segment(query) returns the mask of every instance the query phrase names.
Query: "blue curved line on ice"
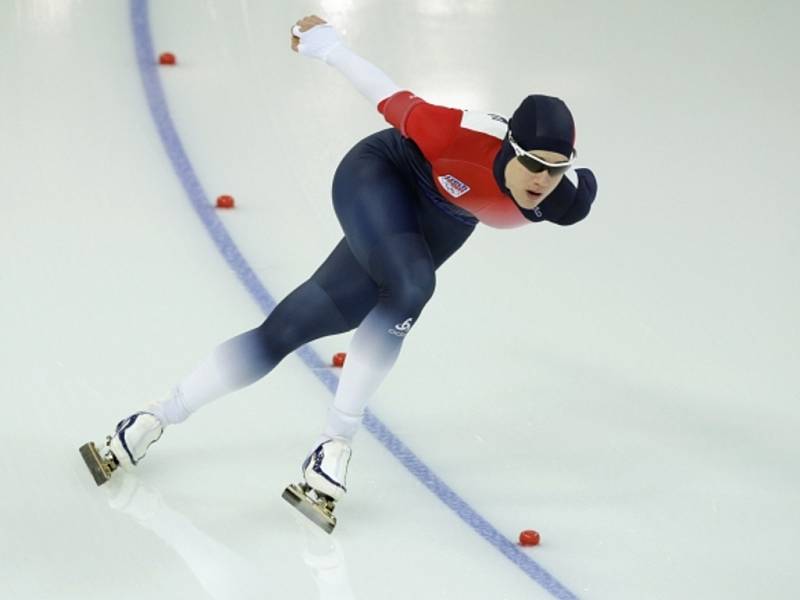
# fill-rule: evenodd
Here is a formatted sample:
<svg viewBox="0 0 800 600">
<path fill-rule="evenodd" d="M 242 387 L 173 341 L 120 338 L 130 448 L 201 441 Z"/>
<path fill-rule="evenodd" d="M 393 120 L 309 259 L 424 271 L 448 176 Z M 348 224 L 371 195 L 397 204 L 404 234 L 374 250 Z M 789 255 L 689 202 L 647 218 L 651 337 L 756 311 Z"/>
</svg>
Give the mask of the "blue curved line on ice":
<svg viewBox="0 0 800 600">
<path fill-rule="evenodd" d="M 277 303 L 244 258 L 212 206 L 189 160 L 171 117 L 156 65 L 149 20 L 149 5 L 147 0 L 131 0 L 130 8 L 138 65 L 150 111 L 164 148 L 192 205 L 223 257 L 256 302 L 267 315 Z M 368 411 L 364 420 L 364 427 L 374 436 L 420 481 L 468 525 L 556 598 L 563 600 L 573 600 L 577 597 L 477 513 L 433 472 L 375 416 Z M 333 394 L 336 389 L 339 378 L 325 368 L 327 364 L 308 346 L 304 346 L 296 352 L 312 372 Z"/>
</svg>

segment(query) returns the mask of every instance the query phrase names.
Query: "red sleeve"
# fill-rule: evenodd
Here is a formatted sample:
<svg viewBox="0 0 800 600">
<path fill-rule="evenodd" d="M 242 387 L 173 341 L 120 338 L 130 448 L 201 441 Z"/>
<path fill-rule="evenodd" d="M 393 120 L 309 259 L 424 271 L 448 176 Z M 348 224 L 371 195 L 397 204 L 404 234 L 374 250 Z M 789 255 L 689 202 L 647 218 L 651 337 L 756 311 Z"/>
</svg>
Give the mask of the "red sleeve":
<svg viewBox="0 0 800 600">
<path fill-rule="evenodd" d="M 426 102 L 408 91 L 401 91 L 381 101 L 378 106 L 378 111 L 383 114 L 386 121 L 400 131 L 403 136 L 412 139 L 420 149 L 428 160 L 433 160 L 441 155 L 447 148 L 455 137 L 459 130 L 463 111 L 456 109 L 433 105 Z"/>
</svg>

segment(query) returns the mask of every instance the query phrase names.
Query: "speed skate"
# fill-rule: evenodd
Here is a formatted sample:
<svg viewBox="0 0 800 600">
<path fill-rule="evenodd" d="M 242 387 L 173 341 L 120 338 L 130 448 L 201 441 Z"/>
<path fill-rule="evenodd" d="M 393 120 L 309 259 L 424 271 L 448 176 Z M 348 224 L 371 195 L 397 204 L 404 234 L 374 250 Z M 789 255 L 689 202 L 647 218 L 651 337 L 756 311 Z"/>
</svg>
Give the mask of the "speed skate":
<svg viewBox="0 0 800 600">
<path fill-rule="evenodd" d="M 105 444 L 102 448 L 98 449 L 94 442 L 88 442 L 79 448 L 80 454 L 98 486 L 102 485 L 108 481 L 115 470 L 120 467 L 127 468 L 137 465 L 139 461 L 143 459 L 150 445 L 159 439 L 163 431 L 163 426 L 156 416 L 151 413 L 140 411 L 118 422 L 113 436 L 107 436 Z"/>
<path fill-rule="evenodd" d="M 318 444 L 305 460 L 302 466 L 304 482 L 290 485 L 284 490 L 282 497 L 312 521 L 328 533 L 332 532 L 336 525 L 336 519 L 333 514 L 336 502 L 342 498 L 346 492 L 346 478 L 351 452 L 350 446 L 344 439 L 328 438 Z"/>
<path fill-rule="evenodd" d="M 336 525 L 337 520 L 333 513 L 335 502 L 332 498 L 318 492 L 305 483 L 288 485 L 281 496 L 285 500 L 327 533 L 332 533 Z"/>
<path fill-rule="evenodd" d="M 93 477 L 97 486 L 104 484 L 110 479 L 112 472 L 118 468 L 119 463 L 109 451 L 101 455 L 94 442 L 88 442 L 80 447 L 79 451 L 86 465 Z M 110 435 L 107 443 L 110 439 Z"/>
</svg>

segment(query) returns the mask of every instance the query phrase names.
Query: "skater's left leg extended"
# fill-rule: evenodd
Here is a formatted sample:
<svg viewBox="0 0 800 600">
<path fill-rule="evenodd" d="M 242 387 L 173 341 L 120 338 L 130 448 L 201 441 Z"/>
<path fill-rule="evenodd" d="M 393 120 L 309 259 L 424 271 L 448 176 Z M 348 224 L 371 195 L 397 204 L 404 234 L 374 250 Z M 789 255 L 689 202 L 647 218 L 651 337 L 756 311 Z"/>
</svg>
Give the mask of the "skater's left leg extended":
<svg viewBox="0 0 800 600">
<path fill-rule="evenodd" d="M 418 196 L 407 172 L 390 157 L 381 156 L 381 140 L 368 138 L 345 156 L 334 178 L 334 207 L 356 261 L 377 285 L 377 302 L 358 326 L 348 350 L 348 357 L 323 431 L 303 465 L 304 486 L 312 491 L 311 497 L 299 498 L 299 487 L 288 488 L 284 496 L 327 530 L 336 523 L 331 514 L 334 505 L 347 491 L 346 476 L 351 455 L 350 444 L 360 425 L 366 405 L 395 363 L 405 337 L 416 322 L 435 289 L 435 271 L 469 236 L 474 228 L 455 221 L 431 206 L 426 199 Z"/>
</svg>

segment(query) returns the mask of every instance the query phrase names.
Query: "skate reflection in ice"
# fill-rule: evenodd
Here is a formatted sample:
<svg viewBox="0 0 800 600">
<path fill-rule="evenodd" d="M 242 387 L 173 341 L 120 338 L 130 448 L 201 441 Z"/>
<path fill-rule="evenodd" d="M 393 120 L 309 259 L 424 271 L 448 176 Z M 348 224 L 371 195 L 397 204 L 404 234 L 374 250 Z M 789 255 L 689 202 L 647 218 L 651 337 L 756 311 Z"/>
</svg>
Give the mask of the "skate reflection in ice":
<svg viewBox="0 0 800 600">
<path fill-rule="evenodd" d="M 302 533 L 303 560 L 311 570 L 319 589 L 320 600 L 354 600 L 355 596 L 350 588 L 344 555 L 340 544 L 336 537 L 323 531 L 315 524 L 299 513 L 294 513 L 294 517 L 298 528 Z"/>
<path fill-rule="evenodd" d="M 261 600 L 271 596 L 270 591 L 278 593 L 264 568 L 245 559 L 192 524 L 187 517 L 168 506 L 154 488 L 145 484 L 132 473 L 120 471 L 103 487 L 111 508 L 130 515 L 140 525 L 153 532 L 180 556 L 209 595 L 216 600 Z M 303 560 L 310 569 L 318 586 L 320 600 L 355 600 L 347 578 L 344 556 L 338 541 L 298 514 L 295 516 L 302 541 Z"/>
</svg>

